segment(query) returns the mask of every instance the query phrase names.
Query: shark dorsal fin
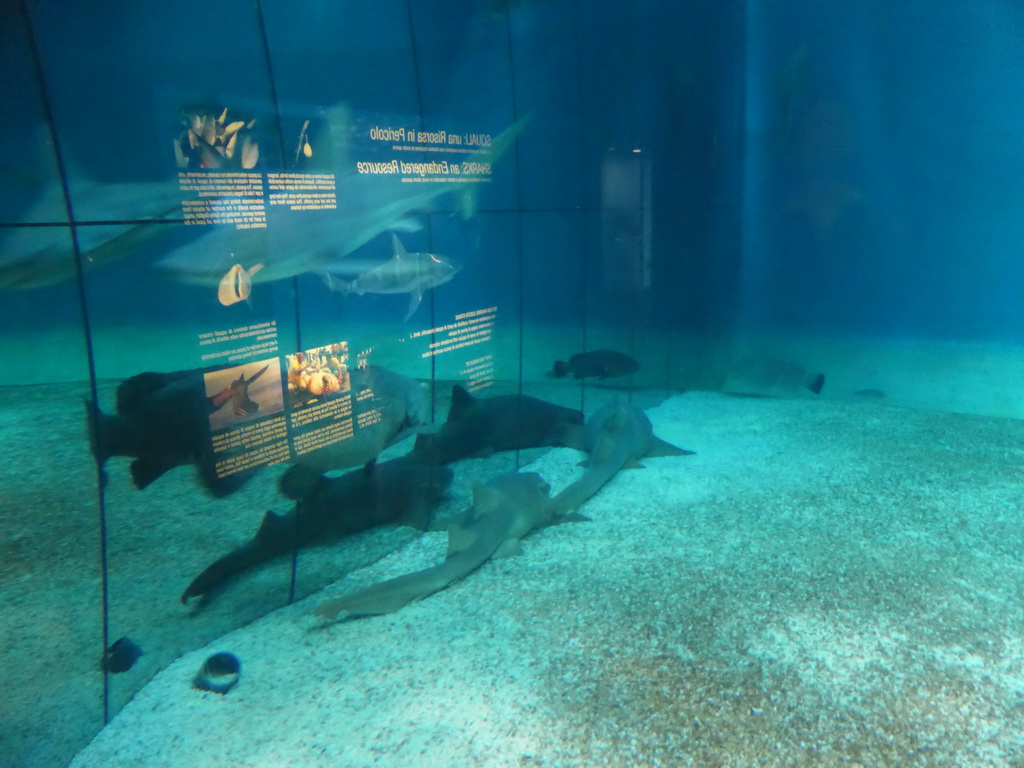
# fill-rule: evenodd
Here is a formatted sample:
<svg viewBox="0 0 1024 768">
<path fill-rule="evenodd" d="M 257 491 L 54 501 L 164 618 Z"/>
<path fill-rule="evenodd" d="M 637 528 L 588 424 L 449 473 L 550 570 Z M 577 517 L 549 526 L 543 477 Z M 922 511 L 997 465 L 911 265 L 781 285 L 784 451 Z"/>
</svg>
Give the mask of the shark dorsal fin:
<svg viewBox="0 0 1024 768">
<path fill-rule="evenodd" d="M 473 519 L 478 520 L 483 516 L 492 513 L 495 509 L 499 507 L 504 497 L 503 492 L 490 485 L 482 483 L 475 483 L 473 489 Z"/>
<path fill-rule="evenodd" d="M 393 255 L 395 259 L 407 258 L 408 254 L 398 237 L 396 233 L 392 232 Z"/>
<path fill-rule="evenodd" d="M 282 536 L 288 535 L 288 529 L 291 525 L 285 516 L 279 515 L 271 511 L 267 511 L 255 536 L 256 541 L 270 540 L 275 541 L 280 540 Z"/>
<path fill-rule="evenodd" d="M 466 411 L 476 403 L 477 399 L 463 387 L 460 385 L 456 384 L 452 386 L 451 403 L 447 421 L 453 421 L 462 417 Z"/>
</svg>

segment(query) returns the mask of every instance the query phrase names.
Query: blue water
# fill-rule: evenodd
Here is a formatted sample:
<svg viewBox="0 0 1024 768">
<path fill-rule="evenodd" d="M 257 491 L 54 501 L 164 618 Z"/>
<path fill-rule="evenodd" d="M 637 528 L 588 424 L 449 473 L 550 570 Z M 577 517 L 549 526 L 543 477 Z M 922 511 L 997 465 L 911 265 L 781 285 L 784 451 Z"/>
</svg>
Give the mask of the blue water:
<svg viewBox="0 0 1024 768">
<path fill-rule="evenodd" d="M 497 307 L 496 337 L 479 351 L 494 356 L 507 391 L 541 387 L 552 361 L 587 348 L 613 347 L 641 358 L 642 372 L 620 386 L 629 396 L 650 397 L 722 380 L 733 343 L 749 338 L 851 339 L 1018 344 L 1024 321 L 1024 152 L 1024 6 L 1001 0 L 818 2 L 723 1 L 450 0 L 442 4 L 399 0 L 124 3 L 38 1 L 0 7 L 0 103 L 4 103 L 4 147 L 0 155 L 0 353 L 7 362 L 0 384 L 32 384 L 31 397 L 60 403 L 56 450 L 81 470 L 67 499 L 100 497 L 82 424 L 81 397 L 97 393 L 109 410 L 117 381 L 146 369 L 187 369 L 201 365 L 200 332 L 277 322 L 281 354 L 342 340 L 390 360 L 408 360 L 408 375 L 431 377 L 412 335 L 481 308 Z M 261 172 L 302 170 L 346 176 L 360 160 L 389 160 L 390 149 L 369 139 L 372 125 L 497 135 L 525 119 L 519 138 L 498 160 L 470 212 L 455 194 L 438 195 L 378 228 L 345 258 L 381 263 L 392 256 L 392 227 L 409 253 L 439 253 L 464 265 L 452 281 L 426 292 L 421 307 L 403 324 L 408 295 L 337 296 L 315 269 L 254 286 L 250 300 L 222 307 L 213 286 L 177 281 L 155 267 L 175 249 L 200 242 L 204 233 L 165 207 L 178 185 L 172 142 L 182 132 L 182 110 L 199 107 L 257 116 Z M 288 231 L 274 210 L 263 260 L 272 265 L 302 249 L 301 226 Z M 147 646 L 147 675 L 207 637 L 183 631 L 175 642 Z M 20 460 L 40 462 L 14 407 L 7 432 Z M 99 658 L 101 633 L 93 625 L 79 632 L 77 658 Z M 43 756 L 12 764 L 59 764 L 81 745 L 80 735 Z M 311 115 L 313 155 L 300 161 L 293 142 Z M 339 181 L 338 215 L 366 201 Z M 47 243 L 34 262 L 22 263 L 27 232 Z M 39 465 L 8 467 L 8 504 L 18 477 L 40 473 Z M 108 716 L 146 680 L 121 681 Z M 132 246 L 89 252 L 90 247 L 128 233 Z M 562 394 L 572 407 L 603 398 L 573 389 Z M 94 620 L 106 612 L 93 594 L 78 608 Z M 129 494 L 109 514 L 126 515 L 144 500 Z M 225 246 L 212 267 L 226 272 L 237 257 Z M 98 509 L 89 508 L 89 542 L 100 541 Z M 245 510 L 234 509 L 237 537 L 250 534 Z M 0 539 L 12 549 L 23 531 L 8 525 Z M 450 382 L 444 381 L 436 402 L 442 419 Z M 83 731 L 98 729 L 104 715 L 91 711 Z M 132 605 L 129 590 L 111 594 L 114 605 Z M 15 278 L 53 284 L 18 290 Z M 341 103 L 349 110 L 343 121 L 326 111 Z M 132 184 L 135 191 L 117 200 L 109 192 Z M 402 159 L 431 160 L 440 156 L 418 151 Z M 200 491 L 181 481 L 181 497 Z M 688 356 L 695 343 L 707 358 Z"/>
</svg>

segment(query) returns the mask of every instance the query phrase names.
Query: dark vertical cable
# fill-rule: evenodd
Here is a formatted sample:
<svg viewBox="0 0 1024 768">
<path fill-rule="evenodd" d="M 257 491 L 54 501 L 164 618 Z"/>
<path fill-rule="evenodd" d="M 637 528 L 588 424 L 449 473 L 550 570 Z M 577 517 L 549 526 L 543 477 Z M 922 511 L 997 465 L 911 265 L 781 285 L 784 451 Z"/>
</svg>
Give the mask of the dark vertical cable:
<svg viewBox="0 0 1024 768">
<path fill-rule="evenodd" d="M 280 167 L 283 172 L 285 153 L 283 123 L 266 26 L 261 0 L 254 0 L 256 20 L 263 49 L 270 94 L 275 116 Z M 295 543 L 292 552 L 287 604 L 294 602 L 296 589 L 299 543 L 298 528 L 301 500 L 295 502 L 293 518 L 293 535 Z M 299 297 L 299 275 L 294 275 L 292 279 L 293 316 L 295 325 L 295 336 L 296 350 L 300 352 L 303 348 L 301 340 L 301 315 Z M 273 238 L 268 241 L 273 245 Z M 268 216 L 268 226 L 271 224 Z"/>
<path fill-rule="evenodd" d="M 412 59 L 414 79 L 416 86 L 417 108 L 421 126 L 424 119 L 423 90 L 415 25 L 411 0 L 406 0 L 406 7 L 410 49 Z M 431 354 L 429 358 L 430 362 L 430 383 L 429 387 L 430 417 L 431 424 L 436 420 L 436 355 Z M 437 328 L 436 317 L 436 305 L 435 292 L 430 290 L 429 301 L 430 320 L 429 321 L 431 350 L 435 349 L 432 343 L 436 341 L 436 334 L 433 329 Z M 433 217 L 428 215 L 428 251 L 434 252 L 433 229 Z"/>
<path fill-rule="evenodd" d="M 580 191 L 583 209 L 581 254 L 582 258 L 580 286 L 582 309 L 582 329 L 581 350 L 586 352 L 587 346 L 588 299 L 589 289 L 589 256 L 594 251 L 587 247 L 588 216 L 586 176 L 583 171 L 587 161 L 585 153 L 588 146 L 585 133 L 587 122 L 584 118 L 584 100 L 583 75 L 585 70 L 583 62 L 583 37 L 581 33 L 581 18 L 579 0 L 575 0 L 572 5 L 573 25 L 576 36 L 576 72 L 579 125 L 577 135 L 581 137 L 580 176 L 582 187 Z M 581 378 L 579 386 L 580 402 L 579 409 L 585 413 L 586 378 Z"/>
<path fill-rule="evenodd" d="M 524 325 L 525 312 L 524 297 L 524 286 L 525 268 L 523 254 L 524 229 L 522 211 L 522 166 L 518 138 L 512 147 L 516 175 L 515 194 L 515 211 L 517 226 L 516 254 L 518 291 L 517 298 L 518 341 L 517 394 L 522 395 L 523 387 Z M 520 116 L 517 94 L 515 61 L 510 7 L 505 7 L 506 43 L 510 77 L 510 98 L 512 110 L 513 123 L 517 122 Z M 516 449 L 515 465 L 517 472 L 521 465 L 521 451 Z M 521 421 L 521 412 L 517 417 L 517 421 Z"/>
<path fill-rule="evenodd" d="M 57 132 L 55 118 L 47 87 L 35 30 L 32 24 L 26 0 L 21 0 L 19 6 L 34 67 L 40 99 L 53 144 L 53 150 L 62 190 L 68 227 L 73 249 L 77 293 L 85 342 L 91 403 L 99 404 L 95 359 L 83 266 L 65 162 Z M 97 458 L 96 463 L 101 581 L 101 608 L 102 646 L 104 650 L 109 647 L 109 598 L 108 559 L 104 472 Z M 108 724 L 110 698 L 109 671 L 103 670 L 103 723 Z M 98 442 L 98 434 L 92 434 L 90 439 Z"/>
</svg>

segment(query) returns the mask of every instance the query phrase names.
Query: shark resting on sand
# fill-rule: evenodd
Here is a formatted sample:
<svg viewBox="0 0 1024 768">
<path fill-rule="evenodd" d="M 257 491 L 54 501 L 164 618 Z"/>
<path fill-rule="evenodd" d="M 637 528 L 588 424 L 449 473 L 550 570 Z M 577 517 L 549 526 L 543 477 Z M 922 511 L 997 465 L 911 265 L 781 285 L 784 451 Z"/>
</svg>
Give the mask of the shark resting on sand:
<svg viewBox="0 0 1024 768">
<path fill-rule="evenodd" d="M 582 443 L 589 456 L 582 464 L 586 467 L 585 474 L 552 498 L 552 514 L 559 516 L 570 514 L 601 489 L 620 469 L 641 467 L 639 460 L 645 457 L 680 455 L 692 455 L 692 451 L 679 448 L 654 436 L 651 422 L 643 411 L 618 399 L 596 410 L 585 424 Z"/>
<path fill-rule="evenodd" d="M 215 561 L 194 579 L 181 596 L 182 604 L 192 598 L 209 594 L 242 572 L 270 559 L 290 553 L 297 547 L 329 543 L 369 528 L 389 524 L 407 524 L 422 530 L 427 529 L 432 508 L 451 483 L 454 474 L 449 468 L 426 465 L 408 456 L 379 463 L 371 461 L 364 467 L 337 477 L 320 477 L 311 495 L 298 503 L 294 512 L 284 515 L 267 512 L 257 532 L 251 540 Z"/>
<path fill-rule="evenodd" d="M 550 502 L 548 483 L 537 473 L 510 473 L 497 476 L 485 484 L 475 484 L 472 509 L 467 510 L 462 521 L 450 526 L 448 555 L 439 565 L 389 580 L 321 604 L 316 613 L 328 623 L 344 613 L 348 617 L 385 614 L 395 612 L 409 603 L 442 590 L 475 570 L 490 559 L 514 555 L 521 552 L 520 541 L 535 529 L 551 525 L 586 519 L 578 515 L 554 515 Z"/>
<path fill-rule="evenodd" d="M 650 421 L 643 412 L 631 405 L 617 401 L 596 411 L 584 428 L 583 444 L 590 453 L 586 474 L 552 499 L 549 495 L 550 486 L 537 473 L 515 473 L 500 475 L 487 483 L 474 486 L 474 506 L 465 513 L 463 520 L 449 528 L 449 547 L 446 559 L 439 565 L 383 582 L 321 604 L 316 613 L 328 623 L 342 614 L 350 618 L 391 613 L 414 601 L 438 592 L 472 572 L 490 559 L 517 554 L 521 551 L 520 541 L 532 531 L 546 526 L 588 519 L 575 511 L 623 467 L 637 466 L 641 457 L 692 454 L 654 436 Z"/>
<path fill-rule="evenodd" d="M 421 460 L 442 464 L 466 458 L 486 458 L 495 452 L 524 449 L 536 447 L 565 445 L 571 430 L 581 428 L 584 420 L 582 412 L 524 395 L 502 395 L 479 399 L 458 384 L 452 386 L 451 403 L 446 422 L 434 431 L 421 433 L 416 438 L 414 452 Z"/>
</svg>

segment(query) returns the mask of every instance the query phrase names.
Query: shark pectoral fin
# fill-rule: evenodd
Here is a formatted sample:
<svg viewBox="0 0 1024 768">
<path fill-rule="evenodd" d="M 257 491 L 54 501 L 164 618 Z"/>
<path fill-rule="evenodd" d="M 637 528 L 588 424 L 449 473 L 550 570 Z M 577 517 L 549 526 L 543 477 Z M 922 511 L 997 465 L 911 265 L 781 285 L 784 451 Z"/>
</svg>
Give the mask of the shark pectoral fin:
<svg viewBox="0 0 1024 768">
<path fill-rule="evenodd" d="M 559 515 L 536 527 L 535 530 L 559 525 L 567 523 L 584 522 L 592 522 L 592 519 L 578 512 L 570 512 L 565 514 Z"/>
<path fill-rule="evenodd" d="M 498 559 L 517 556 L 523 553 L 523 549 L 521 543 L 518 539 L 507 539 L 500 545 L 494 553 L 491 559 Z"/>
<path fill-rule="evenodd" d="M 138 458 L 131 462 L 129 469 L 133 482 L 137 489 L 141 490 L 145 488 L 174 466 L 162 462 Z"/>
<path fill-rule="evenodd" d="M 694 455 L 695 452 L 680 448 L 657 437 L 653 437 L 650 448 L 645 455 L 647 457 L 655 457 L 679 455 Z"/>
<path fill-rule="evenodd" d="M 556 524 L 582 522 L 592 522 L 592 518 L 577 512 L 573 512 L 563 516 L 554 522 Z"/>
<path fill-rule="evenodd" d="M 412 316 L 420 305 L 422 298 L 422 290 L 418 289 L 410 292 L 410 301 L 408 309 L 403 321 L 408 321 Z"/>
<path fill-rule="evenodd" d="M 475 537 L 473 533 L 469 531 L 460 524 L 456 523 L 449 527 L 448 531 L 449 535 L 449 541 L 447 557 L 466 549 L 475 541 Z"/>
<path fill-rule="evenodd" d="M 339 598 L 326 601 L 318 606 L 315 613 L 325 621 L 331 621 L 337 618 L 338 614 L 345 610 L 346 598 Z"/>
</svg>

